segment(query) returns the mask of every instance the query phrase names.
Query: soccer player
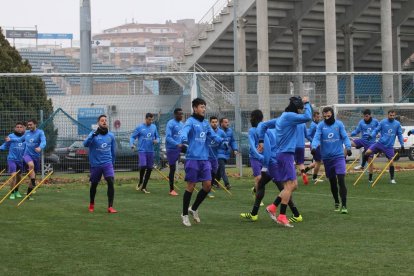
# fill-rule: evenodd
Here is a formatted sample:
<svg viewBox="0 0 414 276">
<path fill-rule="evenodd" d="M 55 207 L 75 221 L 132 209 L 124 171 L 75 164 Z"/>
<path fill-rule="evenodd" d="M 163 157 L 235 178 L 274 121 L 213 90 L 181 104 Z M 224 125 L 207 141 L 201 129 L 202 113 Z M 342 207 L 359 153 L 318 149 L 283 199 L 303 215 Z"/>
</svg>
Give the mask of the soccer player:
<svg viewBox="0 0 414 276">
<path fill-rule="evenodd" d="M 276 153 L 276 160 L 278 168 L 275 173 L 275 181 L 282 183 L 284 188 L 279 194 L 281 203 L 280 206 L 280 212 L 276 219 L 276 222 L 287 227 L 292 227 L 292 226 L 286 216 L 287 205 L 293 192 L 297 187 L 297 183 L 296 172 L 294 162 L 294 154 L 296 146 L 296 137 L 297 125 L 310 121 L 312 117 L 312 110 L 307 97 L 302 98 L 298 97 L 291 97 L 289 100 L 289 104 L 279 118 L 276 118 L 261 124 L 261 126 L 258 130 L 259 136 L 259 144 L 258 149 L 260 153 L 263 149 L 264 134 L 268 128 L 276 128 L 276 145 L 275 149 Z M 276 204 L 271 204 L 266 209 L 273 219 L 276 215 Z M 305 114 L 299 114 L 303 112 Z"/>
<path fill-rule="evenodd" d="M 89 212 L 94 212 L 96 189 L 103 175 L 107 183 L 108 209 L 107 208 L 108 213 L 118 213 L 113 207 L 114 195 L 114 173 L 115 155 L 116 145 L 114 133 L 108 131 L 107 119 L 107 115 L 100 115 L 97 122 L 98 126 L 97 130 L 91 132 L 83 143 L 85 147 L 89 147 L 90 176 L 90 197 Z"/>
<path fill-rule="evenodd" d="M 325 168 L 326 175 L 330 182 L 331 190 L 335 203 L 335 211 L 340 212 L 343 214 L 348 214 L 347 205 L 347 190 L 345 182 L 346 166 L 345 156 L 352 156 L 351 143 L 348 137 L 343 124 L 340 120 L 335 120 L 333 109 L 330 107 L 325 107 L 323 110 L 323 115 L 324 121 L 318 124 L 316 132 L 311 145 L 311 153 L 315 154 L 317 149 L 320 145 L 321 151 L 321 155 Z M 340 205 L 338 195 L 338 184 L 342 204 L 341 208 Z"/>
<path fill-rule="evenodd" d="M 10 186 L 11 190 L 13 190 L 9 198 L 13 200 L 16 198 L 21 198 L 22 196 L 18 190 L 20 188 L 15 186 L 21 179 L 21 173 L 23 170 L 23 155 L 25 148 L 25 142 L 16 142 L 8 141 L 0 146 L 0 150 L 8 150 L 9 152 L 7 157 L 8 171 L 11 175 L 12 179 Z M 14 132 L 8 135 L 11 139 L 16 138 L 16 139 L 20 138 L 24 135 L 25 131 L 25 127 L 23 122 L 17 122 L 15 125 Z"/>
<path fill-rule="evenodd" d="M 135 149 L 135 140 L 138 139 L 139 166 L 140 170 L 139 182 L 136 187 L 137 191 L 141 190 L 145 195 L 150 193 L 146 188 L 153 168 L 154 162 L 154 145 L 159 144 L 159 135 L 156 127 L 154 123 L 153 125 L 154 115 L 151 113 L 147 113 L 145 117 L 145 122 L 142 124 L 137 126 L 130 138 L 130 145 L 133 150 Z"/>
<path fill-rule="evenodd" d="M 365 153 L 369 148 L 375 141 L 375 139 L 371 138 L 371 133 L 377 128 L 379 124 L 378 120 L 372 117 L 370 109 L 365 109 L 363 112 L 363 119 L 360 120 L 356 129 L 352 131 L 351 136 L 355 136 L 361 133 L 361 138 L 357 139 L 351 140 L 351 146 L 358 148 L 364 148 L 362 156 L 362 161 L 361 165 L 358 169 L 364 169 L 366 163 L 371 161 L 373 156 L 366 156 Z M 369 182 L 372 182 L 373 170 L 372 163 L 369 168 Z"/>
<path fill-rule="evenodd" d="M 296 138 L 296 142 L 295 155 L 295 165 L 299 167 L 302 178 L 305 185 L 308 185 L 308 178 L 305 171 L 304 161 L 305 153 L 305 137 L 308 141 L 312 139 L 308 137 L 306 126 L 306 122 L 301 124 L 297 125 Z"/>
<path fill-rule="evenodd" d="M 207 120 L 204 119 L 206 108 L 206 103 L 202 98 L 197 98 L 192 101 L 193 115 L 189 118 L 188 118 L 182 130 L 181 140 L 183 144 L 188 145 L 188 148 L 186 153 L 185 172 L 185 181 L 187 181 L 187 185 L 183 197 L 183 208 L 181 216 L 183 224 L 188 227 L 191 226 L 188 214 L 190 213 L 196 223 L 200 223 L 200 219 L 198 213 L 198 208 L 211 190 L 211 165 L 208 160 L 209 154 L 209 148 L 207 142 L 207 137 L 209 137 L 218 143 L 222 143 L 223 139 L 217 135 L 212 129 Z M 202 182 L 202 188 L 198 193 L 196 199 L 190 208 L 190 203 L 196 182 Z"/>
<path fill-rule="evenodd" d="M 221 181 L 219 180 L 222 178 L 227 189 L 231 188 L 226 172 L 226 168 L 225 167 L 227 162 L 230 158 L 230 154 L 231 150 L 233 151 L 236 156 L 238 153 L 238 149 L 236 141 L 235 142 L 233 130 L 229 127 L 229 120 L 225 117 L 220 119 L 220 127 L 224 132 L 227 136 L 226 140 L 231 148 L 231 149 L 225 145 L 224 144 L 219 148 L 218 153 L 218 161 L 219 165 L 218 172 L 218 176 L 217 180 Z"/>
<path fill-rule="evenodd" d="M 12 138 L 10 137 L 6 137 L 6 142 L 10 141 L 13 142 L 25 142 L 25 150 L 23 156 L 24 163 L 28 166 L 29 171 L 31 171 L 29 175 L 30 179 L 29 188 L 28 186 L 27 195 L 31 192 L 36 185 L 35 176 L 36 178 L 36 172 L 40 170 L 40 154 L 42 150 L 46 147 L 46 138 L 43 130 L 37 129 L 37 120 L 31 118 L 27 123 L 27 127 L 28 129 L 22 137 L 16 137 Z M 29 198 L 29 200 L 33 200 L 33 198 Z"/>
<path fill-rule="evenodd" d="M 176 108 L 174 111 L 174 119 L 168 120 L 166 127 L 166 151 L 169 167 L 169 180 L 170 190 L 169 194 L 172 196 L 178 196 L 178 193 L 174 189 L 174 180 L 176 168 L 176 164 L 180 157 L 181 152 L 183 147 L 180 141 L 181 141 L 180 133 L 184 125 L 182 121 L 183 117 L 183 112 L 181 108 Z"/>
<path fill-rule="evenodd" d="M 318 180 L 318 173 L 320 169 L 322 159 L 321 158 L 320 148 L 319 146 L 316 150 L 315 148 L 315 153 L 313 156 L 313 161 L 310 165 L 305 168 L 305 170 L 306 174 L 309 170 L 313 169 L 313 175 L 312 180 L 313 180 L 315 184 L 317 181 L 322 182 L 324 181 L 322 179 Z M 313 114 L 313 119 L 311 123 L 310 127 L 307 131 L 309 141 L 312 142 L 314 136 L 316 132 L 317 126 L 321 120 L 320 112 L 316 111 Z"/>
<path fill-rule="evenodd" d="M 380 122 L 378 126 L 371 134 L 371 139 L 375 139 L 377 134 L 380 134 L 380 138 L 379 141 L 371 145 L 364 155 L 369 156 L 381 152 L 385 154 L 386 158 L 390 161 L 394 158 L 394 145 L 396 136 L 397 136 L 401 146 L 401 151 L 404 152 L 404 142 L 402 134 L 402 130 L 401 125 L 399 121 L 395 120 L 396 114 L 394 110 L 388 110 L 388 118 L 384 119 Z M 393 162 L 391 162 L 389 167 L 389 171 L 391 180 L 391 184 L 396 184 L 394 177 L 394 172 L 395 170 Z"/>
<path fill-rule="evenodd" d="M 253 110 L 250 115 L 250 122 L 252 127 L 248 130 L 249 150 L 249 157 L 250 163 L 252 170 L 255 183 L 253 189 L 254 195 L 257 190 L 258 183 L 261 177 L 261 171 L 263 164 L 264 159 L 263 154 L 259 153 L 257 150 L 259 139 L 257 132 L 257 128 L 259 124 L 263 121 L 263 114 L 261 110 Z"/>
<path fill-rule="evenodd" d="M 217 188 L 219 188 L 219 186 L 216 180 L 217 180 L 218 164 L 218 151 L 220 147 L 221 144 L 216 142 L 215 140 L 210 138 L 211 137 L 207 137 L 207 143 L 209 147 L 209 155 L 208 159 L 211 165 L 212 185 L 216 187 Z M 213 131 L 219 136 L 223 139 L 226 139 L 227 137 L 223 130 L 218 127 L 218 118 L 215 116 L 211 116 L 209 119 L 210 125 Z M 214 198 L 214 194 L 210 191 L 208 195 L 210 198 Z"/>
<path fill-rule="evenodd" d="M 264 144 L 262 165 L 261 174 L 260 178 L 257 185 L 255 196 L 255 202 L 252 211 L 249 213 L 242 213 L 239 215 L 243 218 L 253 221 L 258 221 L 258 211 L 260 206 L 262 206 L 262 200 L 265 194 L 265 185 L 272 180 L 276 185 L 281 192 L 284 188 L 283 184 L 281 182 L 275 181 L 275 177 L 277 177 L 278 166 L 276 161 L 277 151 L 276 134 L 274 129 L 268 129 L 264 137 Z M 292 218 L 289 218 L 289 222 L 302 222 L 303 218 L 293 202 L 292 197 L 289 200 L 288 204 L 293 214 Z M 281 201 L 281 197 L 279 195 L 275 200 L 273 204 L 276 207 L 273 207 L 270 204 L 266 210 L 270 210 L 275 209 L 280 205 Z M 277 219 L 273 212 L 269 212 L 271 219 L 277 222 Z"/>
</svg>

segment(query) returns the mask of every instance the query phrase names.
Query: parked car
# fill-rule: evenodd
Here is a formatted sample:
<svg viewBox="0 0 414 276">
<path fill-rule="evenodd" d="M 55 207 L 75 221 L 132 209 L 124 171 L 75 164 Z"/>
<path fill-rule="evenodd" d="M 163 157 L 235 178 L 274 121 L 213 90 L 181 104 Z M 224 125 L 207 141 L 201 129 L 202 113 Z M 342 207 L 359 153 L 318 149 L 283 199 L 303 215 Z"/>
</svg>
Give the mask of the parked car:
<svg viewBox="0 0 414 276">
<path fill-rule="evenodd" d="M 414 161 L 414 135 L 412 135 L 408 136 L 408 131 L 413 130 L 414 130 L 414 126 L 402 126 L 404 144 L 405 152 L 401 152 L 401 146 L 398 140 L 398 137 L 396 137 L 394 145 L 394 150 L 400 154 L 394 159 L 397 160 L 401 157 L 407 157 L 412 161 Z"/>
<path fill-rule="evenodd" d="M 76 141 L 69 147 L 68 152 L 65 156 L 64 162 L 68 169 L 71 169 L 77 172 L 82 172 L 89 169 L 89 158 L 88 160 L 89 148 L 83 146 L 83 141 Z M 115 168 L 130 169 L 134 170 L 138 169 L 138 153 L 131 150 L 129 146 L 129 140 L 124 139 L 116 138 L 116 157 Z"/>
<path fill-rule="evenodd" d="M 346 161 L 354 161 L 359 155 L 360 157 L 361 152 L 360 150 L 353 147 L 351 148 L 352 154 L 352 155 L 346 157 Z M 310 142 L 306 142 L 305 145 L 305 161 L 307 161 L 311 162 L 313 158 L 312 154 L 311 153 L 310 146 Z"/>
</svg>

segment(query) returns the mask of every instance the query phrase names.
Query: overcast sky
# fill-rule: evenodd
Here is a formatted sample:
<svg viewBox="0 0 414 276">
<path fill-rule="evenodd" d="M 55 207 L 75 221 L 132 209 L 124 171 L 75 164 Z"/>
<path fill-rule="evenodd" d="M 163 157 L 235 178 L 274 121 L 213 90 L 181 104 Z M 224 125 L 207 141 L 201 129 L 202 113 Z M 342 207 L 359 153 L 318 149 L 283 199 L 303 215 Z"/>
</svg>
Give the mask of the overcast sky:
<svg viewBox="0 0 414 276">
<path fill-rule="evenodd" d="M 139 23 L 163 23 L 167 20 L 172 20 L 192 18 L 198 21 L 218 0 L 91 0 L 92 33 L 99 33 L 104 29 L 124 24 L 133 20 Z M 0 6 L 0 26 L 5 29 L 13 27 L 20 28 L 28 27 L 33 28 L 36 24 L 39 33 L 74 33 L 74 39 L 79 39 L 79 14 L 80 0 L 2 0 Z"/>
</svg>

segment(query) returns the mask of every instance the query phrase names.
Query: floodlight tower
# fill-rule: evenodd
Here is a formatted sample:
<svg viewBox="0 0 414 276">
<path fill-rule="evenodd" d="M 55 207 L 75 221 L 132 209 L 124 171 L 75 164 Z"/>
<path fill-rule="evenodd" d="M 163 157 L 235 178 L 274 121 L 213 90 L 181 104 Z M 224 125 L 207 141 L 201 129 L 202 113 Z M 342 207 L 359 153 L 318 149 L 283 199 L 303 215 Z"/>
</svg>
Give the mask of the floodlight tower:
<svg viewBox="0 0 414 276">
<path fill-rule="evenodd" d="M 92 57 L 91 46 L 91 9 L 90 0 L 80 0 L 80 73 L 91 73 L 91 61 Z M 91 77 L 81 77 L 80 82 L 80 95 L 91 95 L 93 90 L 93 85 Z"/>
</svg>

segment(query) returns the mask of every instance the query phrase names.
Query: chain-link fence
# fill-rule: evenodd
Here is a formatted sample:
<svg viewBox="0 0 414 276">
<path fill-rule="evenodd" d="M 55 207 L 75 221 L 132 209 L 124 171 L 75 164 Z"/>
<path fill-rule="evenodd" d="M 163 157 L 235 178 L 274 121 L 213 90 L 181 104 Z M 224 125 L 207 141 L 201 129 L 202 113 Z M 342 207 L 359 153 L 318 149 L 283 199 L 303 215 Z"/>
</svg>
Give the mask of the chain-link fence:
<svg viewBox="0 0 414 276">
<path fill-rule="evenodd" d="M 82 142 L 95 125 L 97 117 L 102 113 L 108 116 L 110 129 L 117 136 L 117 167 L 125 169 L 138 169 L 138 153 L 130 151 L 129 138 L 136 125 L 144 122 L 145 113 L 153 113 L 163 142 L 165 138 L 165 126 L 176 107 L 182 107 L 187 117 L 191 114 L 191 99 L 198 96 L 207 100 L 207 118 L 212 115 L 228 118 L 236 134 L 241 154 L 239 165 L 248 165 L 248 144 L 247 133 L 250 126 L 249 118 L 252 110 L 262 108 L 267 118 L 278 116 L 288 104 L 289 98 L 293 95 L 308 96 L 315 107 L 339 103 L 361 103 L 412 102 L 414 98 L 414 88 L 413 73 L 339 73 L 335 74 L 315 73 L 240 73 L 242 74 L 197 72 L 187 73 L 154 73 L 126 74 L 122 73 L 106 74 L 0 74 L 0 91 L 2 98 L 0 105 L 0 127 L 1 135 L 5 136 L 13 131 L 15 122 L 35 118 L 40 122 L 39 127 L 45 130 L 48 146 L 45 155 L 45 167 L 65 171 L 88 171 L 87 149 L 82 146 Z M 162 142 L 157 152 L 157 162 L 161 164 L 165 163 L 164 146 Z M 5 164 L 5 153 L 2 153 L 1 164 Z M 235 163 L 233 159 L 229 163 Z"/>
</svg>

